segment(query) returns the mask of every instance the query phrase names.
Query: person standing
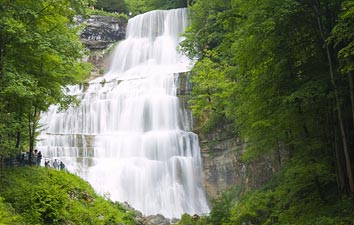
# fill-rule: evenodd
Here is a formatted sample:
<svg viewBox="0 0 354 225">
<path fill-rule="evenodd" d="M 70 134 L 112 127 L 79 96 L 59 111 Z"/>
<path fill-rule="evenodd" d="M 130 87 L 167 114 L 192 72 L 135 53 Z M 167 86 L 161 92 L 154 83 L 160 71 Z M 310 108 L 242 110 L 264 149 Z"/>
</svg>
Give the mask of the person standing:
<svg viewBox="0 0 354 225">
<path fill-rule="evenodd" d="M 34 149 L 32 160 L 32 165 L 37 165 L 38 152 L 37 148 L 35 151 Z"/>
<path fill-rule="evenodd" d="M 21 155 L 21 166 L 24 166 L 25 164 L 25 157 L 26 153 L 24 152 L 22 152 Z"/>
<path fill-rule="evenodd" d="M 25 156 L 24 161 L 25 165 L 29 165 L 29 152 L 28 150 L 25 154 Z"/>
<path fill-rule="evenodd" d="M 46 159 L 45 162 L 45 167 L 48 168 L 50 167 L 49 160 Z"/>
<path fill-rule="evenodd" d="M 55 159 L 53 163 L 54 170 L 55 169 L 59 169 L 59 164 L 57 159 Z"/>
<path fill-rule="evenodd" d="M 39 151 L 37 157 L 37 165 L 40 165 L 41 163 L 42 155 L 41 151 Z"/>
<path fill-rule="evenodd" d="M 65 165 L 61 160 L 60 162 L 60 170 L 64 170 L 65 169 Z"/>
</svg>

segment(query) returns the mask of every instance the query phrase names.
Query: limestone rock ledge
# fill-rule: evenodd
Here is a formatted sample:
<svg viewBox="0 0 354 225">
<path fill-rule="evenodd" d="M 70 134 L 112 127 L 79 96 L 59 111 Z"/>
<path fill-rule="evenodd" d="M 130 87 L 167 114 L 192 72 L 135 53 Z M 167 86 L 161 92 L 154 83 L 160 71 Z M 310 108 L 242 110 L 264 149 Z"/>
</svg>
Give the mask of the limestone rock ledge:
<svg viewBox="0 0 354 225">
<path fill-rule="evenodd" d="M 80 16 L 75 17 L 78 24 L 85 24 L 85 29 L 81 32 L 80 37 L 82 42 L 89 51 L 89 54 L 86 60 L 87 61 L 93 64 L 94 67 L 91 72 L 90 80 L 103 75 L 109 69 L 109 65 L 111 60 L 111 55 L 114 45 L 118 42 L 124 39 L 126 34 L 127 20 L 108 16 L 93 15 L 86 19 Z"/>
<path fill-rule="evenodd" d="M 269 181 L 275 172 L 279 171 L 282 166 L 288 158 L 288 154 L 286 150 L 280 149 L 270 154 L 265 153 L 257 159 L 250 162 L 245 162 L 242 157 L 246 150 L 247 144 L 233 133 L 231 125 L 226 123 L 221 123 L 216 127 L 207 133 L 203 134 L 196 130 L 193 131 L 198 134 L 203 162 L 203 169 L 202 180 L 207 194 L 210 199 L 217 198 L 223 192 L 235 186 L 239 186 L 244 190 L 250 190 L 258 188 L 262 186 Z M 183 108 L 188 111 L 188 101 L 190 97 L 192 86 L 190 82 L 191 72 L 179 73 L 178 80 L 178 84 L 177 95 Z M 187 115 L 192 116 L 189 111 Z"/>
<path fill-rule="evenodd" d="M 87 20 L 82 17 L 77 17 L 77 23 L 81 24 L 85 23 L 86 25 L 84 29 L 80 35 L 82 41 L 85 45 L 87 47 L 91 50 L 96 49 L 104 49 L 108 47 L 113 43 L 114 43 L 125 38 L 127 24 L 127 20 L 107 16 L 92 15 Z"/>
<path fill-rule="evenodd" d="M 246 150 L 247 144 L 229 131 L 231 130 L 230 125 L 222 124 L 211 132 L 199 136 L 203 162 L 203 181 L 209 198 L 213 199 L 218 197 L 223 192 L 235 186 L 239 186 L 244 190 L 251 190 L 259 188 L 268 182 L 277 171 L 279 171 L 282 166 L 288 158 L 288 152 L 284 149 L 279 149 L 270 153 L 265 153 L 256 159 L 249 162 L 243 161 L 242 156 Z"/>
</svg>

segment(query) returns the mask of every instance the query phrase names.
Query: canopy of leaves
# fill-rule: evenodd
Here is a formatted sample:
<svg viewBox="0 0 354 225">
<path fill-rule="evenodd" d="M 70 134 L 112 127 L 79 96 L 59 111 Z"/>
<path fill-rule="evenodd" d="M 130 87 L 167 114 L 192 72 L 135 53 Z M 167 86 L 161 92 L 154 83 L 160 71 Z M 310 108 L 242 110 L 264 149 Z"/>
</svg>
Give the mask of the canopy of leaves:
<svg viewBox="0 0 354 225">
<path fill-rule="evenodd" d="M 343 203 L 343 211 L 353 210 L 346 200 L 342 203 L 338 196 L 348 194 L 348 183 L 343 185 L 343 177 L 347 180 L 343 167 L 350 167 L 344 160 L 343 146 L 345 145 L 342 132 L 339 128 L 339 106 L 347 137 L 353 137 L 354 131 L 350 97 L 352 93 L 346 74 L 353 74 L 354 1 L 265 0 L 261 1 L 237 0 L 205 0 L 196 2 L 190 7 L 191 23 L 185 34 L 186 39 L 181 46 L 187 55 L 198 60 L 192 71 L 193 90 L 192 88 L 191 108 L 199 123 L 197 127 L 203 132 L 214 129 L 221 123 L 229 122 L 233 124 L 234 132 L 247 142 L 247 148 L 243 156 L 243 160 L 252 160 L 260 155 L 273 152 L 280 148 L 285 149 L 289 155 L 289 160 L 272 186 L 267 189 L 252 193 L 230 208 L 231 217 L 227 212 L 222 218 L 211 214 L 212 224 L 345 224 L 353 219 L 337 212 L 334 208 Z M 348 144 L 351 152 L 347 159 L 353 160 L 354 143 L 351 138 Z M 335 80 L 331 79 L 331 67 Z"/>
<path fill-rule="evenodd" d="M 75 1 L 71 0 L 60 1 L 44 0 L 33 1 L 23 0 L 8 1 L 0 0 L 0 12 L 2 16 L 0 24 L 0 120 L 8 120 L 0 130 L 0 136 L 5 138 L 1 142 L 12 143 L 16 142 L 16 148 L 24 147 L 26 143 L 19 137 L 28 129 L 28 123 L 32 123 L 38 120 L 38 112 L 46 110 L 51 104 L 63 102 L 64 97 L 63 86 L 80 82 L 89 72 L 90 66 L 80 60 L 84 54 L 83 47 L 80 41 L 78 33 L 81 28 L 74 24 L 74 15 L 85 12 L 92 0 Z"/>
<path fill-rule="evenodd" d="M 354 71 L 354 35 L 353 31 L 354 19 L 354 1 L 344 1 L 342 5 L 342 10 L 338 20 L 333 30 L 332 34 L 330 41 L 334 42 L 335 45 L 340 49 L 338 55 L 340 62 L 342 72 L 350 72 Z"/>
<path fill-rule="evenodd" d="M 99 0 L 94 4 L 95 8 L 109 12 L 126 13 L 128 12 L 128 10 L 126 2 L 123 0 Z"/>
<path fill-rule="evenodd" d="M 187 7 L 187 5 L 192 3 L 194 1 L 190 0 L 126 0 L 126 3 L 128 7 L 129 12 L 133 15 L 144 13 L 148 11 L 159 9 L 167 9 L 180 8 Z"/>
</svg>

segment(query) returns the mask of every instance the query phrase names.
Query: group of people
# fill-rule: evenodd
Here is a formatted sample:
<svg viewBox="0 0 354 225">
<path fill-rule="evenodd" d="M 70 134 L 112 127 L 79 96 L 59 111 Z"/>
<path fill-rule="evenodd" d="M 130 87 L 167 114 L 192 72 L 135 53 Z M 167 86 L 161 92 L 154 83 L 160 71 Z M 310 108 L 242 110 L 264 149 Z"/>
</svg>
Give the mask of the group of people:
<svg viewBox="0 0 354 225">
<path fill-rule="evenodd" d="M 47 159 L 46 158 L 44 166 L 48 168 L 53 167 L 54 169 L 61 170 L 65 170 L 65 165 L 62 161 L 58 161 L 58 159 L 54 159 L 53 163 L 52 161 L 52 166 L 50 161 L 51 160 Z"/>
<path fill-rule="evenodd" d="M 39 165 L 41 164 L 42 156 L 43 158 L 41 151 L 35 150 L 34 149 L 32 156 L 32 165 Z M 26 152 L 22 152 L 21 155 L 21 164 L 25 165 L 29 164 L 29 153 L 28 151 Z"/>
<path fill-rule="evenodd" d="M 57 159 L 51 160 L 53 159 L 47 158 L 45 160 L 44 166 L 48 168 L 51 168 L 49 167 L 59 170 L 65 170 L 65 164 Z M 42 151 L 35 150 L 33 151 L 32 158 L 32 165 L 39 165 L 40 167 L 42 160 L 43 156 L 41 152 Z M 21 158 L 20 160 L 22 165 L 28 165 L 29 163 L 29 153 L 28 151 L 26 152 L 22 152 L 21 154 Z"/>
</svg>

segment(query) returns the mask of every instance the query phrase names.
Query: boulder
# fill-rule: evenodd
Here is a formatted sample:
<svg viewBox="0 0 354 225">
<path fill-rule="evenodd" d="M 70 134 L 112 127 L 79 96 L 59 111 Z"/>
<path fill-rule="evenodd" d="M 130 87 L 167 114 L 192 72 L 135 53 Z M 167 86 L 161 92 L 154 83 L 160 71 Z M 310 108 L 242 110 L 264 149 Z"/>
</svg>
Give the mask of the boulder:
<svg viewBox="0 0 354 225">
<path fill-rule="evenodd" d="M 169 219 L 165 218 L 163 215 L 159 214 L 155 215 L 151 215 L 146 217 L 147 224 L 150 225 L 170 225 L 170 223 Z"/>
</svg>

